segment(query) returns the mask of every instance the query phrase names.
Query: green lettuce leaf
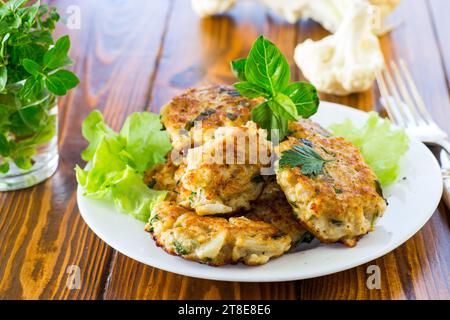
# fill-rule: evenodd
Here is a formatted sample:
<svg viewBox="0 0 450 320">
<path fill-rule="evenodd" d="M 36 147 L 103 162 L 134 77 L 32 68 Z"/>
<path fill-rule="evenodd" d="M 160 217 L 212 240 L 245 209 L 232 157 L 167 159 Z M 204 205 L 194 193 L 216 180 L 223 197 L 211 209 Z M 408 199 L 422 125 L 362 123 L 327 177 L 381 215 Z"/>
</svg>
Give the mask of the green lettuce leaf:
<svg viewBox="0 0 450 320">
<path fill-rule="evenodd" d="M 158 115 L 151 113 L 136 113 L 129 116 L 119 134 L 113 131 L 104 121 L 102 114 L 98 111 L 93 111 L 85 120 L 82 127 L 83 136 L 91 143 L 82 154 L 83 159 L 90 162 L 88 168 L 83 170 L 78 165 L 75 169 L 78 183 L 83 189 L 84 195 L 91 198 L 112 201 L 118 210 L 129 214 L 142 221 L 147 221 L 151 210 L 154 205 L 165 198 L 167 192 L 150 189 L 144 182 L 144 174 L 145 170 L 165 161 L 165 156 L 172 149 L 168 134 L 163 129 Z"/>
<path fill-rule="evenodd" d="M 157 164 L 165 162 L 165 157 L 172 147 L 168 138 L 167 132 L 163 131 L 159 115 L 152 113 L 136 113 L 129 116 L 124 125 L 120 133 L 120 136 L 124 141 L 126 145 L 126 152 L 131 158 L 133 162 L 133 167 L 142 172 L 151 167 Z"/>
<path fill-rule="evenodd" d="M 342 123 L 331 126 L 330 128 L 334 135 L 343 137 L 354 144 L 360 149 L 365 161 L 374 171 L 382 185 L 386 186 L 394 182 L 398 179 L 400 167 L 400 161 L 403 156 L 409 149 L 409 140 L 404 130 L 392 128 L 391 123 L 387 120 L 380 119 L 379 114 L 372 112 L 366 124 L 361 127 L 357 127 L 348 119 Z"/>
<path fill-rule="evenodd" d="M 123 176 L 112 185 L 111 195 L 115 205 L 120 211 L 132 213 L 135 218 L 144 221 L 148 221 L 151 210 L 154 204 L 164 200 L 167 194 L 167 191 L 163 191 L 153 190 L 149 188 L 143 183 L 142 176 L 130 167 L 126 167 L 128 168 L 123 172 Z"/>
</svg>

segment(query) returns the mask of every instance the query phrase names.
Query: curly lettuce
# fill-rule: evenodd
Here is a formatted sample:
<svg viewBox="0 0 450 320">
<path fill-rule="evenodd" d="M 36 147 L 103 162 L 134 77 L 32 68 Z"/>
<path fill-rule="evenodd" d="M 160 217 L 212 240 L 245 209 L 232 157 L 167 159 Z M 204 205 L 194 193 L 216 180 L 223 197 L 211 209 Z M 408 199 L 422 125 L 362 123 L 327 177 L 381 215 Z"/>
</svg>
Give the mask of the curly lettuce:
<svg viewBox="0 0 450 320">
<path fill-rule="evenodd" d="M 150 189 L 144 182 L 144 170 L 165 162 L 165 157 L 172 148 L 168 134 L 163 129 L 158 115 L 147 112 L 133 114 L 128 117 L 120 133 L 116 133 L 104 121 L 103 116 L 99 111 L 95 110 L 83 121 L 82 132 L 89 145 L 82 153 L 82 159 L 90 163 L 87 169 L 81 169 L 78 165 L 75 169 L 78 183 L 83 189 L 84 196 L 97 199 L 111 200 L 119 211 L 127 213 L 140 220 L 147 221 L 151 210 L 154 205 L 165 198 L 167 192 Z"/>
<path fill-rule="evenodd" d="M 349 118 L 342 123 L 333 125 L 330 128 L 334 135 L 343 137 L 357 146 L 360 150 L 367 164 L 373 169 L 383 187 L 386 186 L 398 180 L 400 165 L 400 161 L 409 148 L 409 139 L 403 129 L 394 129 L 389 121 L 381 119 L 377 113 L 372 112 L 369 117 L 368 121 L 361 127 L 356 127 Z"/>
</svg>

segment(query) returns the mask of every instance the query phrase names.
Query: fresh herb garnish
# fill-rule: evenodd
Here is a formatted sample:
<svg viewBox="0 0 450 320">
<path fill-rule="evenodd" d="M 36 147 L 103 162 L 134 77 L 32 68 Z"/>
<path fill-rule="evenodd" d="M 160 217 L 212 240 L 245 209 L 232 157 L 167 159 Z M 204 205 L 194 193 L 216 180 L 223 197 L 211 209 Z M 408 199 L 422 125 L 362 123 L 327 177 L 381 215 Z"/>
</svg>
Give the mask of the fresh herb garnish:
<svg viewBox="0 0 450 320">
<path fill-rule="evenodd" d="M 191 192 L 190 196 L 189 197 L 189 201 L 191 205 L 194 203 L 194 198 L 196 197 L 197 193 L 195 192 Z"/>
<path fill-rule="evenodd" d="M 68 36 L 61 37 L 55 44 L 52 34 L 60 17 L 55 8 L 49 8 L 47 4 L 42 4 L 38 1 L 31 5 L 27 6 L 28 0 L 11 0 L 7 2 L 0 1 L 0 160 L 0 173 L 8 173 L 11 161 L 21 169 L 27 170 L 31 168 L 33 164 L 32 157 L 37 153 L 37 146 L 48 142 L 54 137 L 56 130 L 56 117 L 51 111 L 55 105 L 55 98 L 52 94 L 60 96 L 64 95 L 71 89 L 77 86 L 79 82 L 76 74 L 64 69 L 74 63 L 68 56 L 70 45 L 70 40 Z"/>
<path fill-rule="evenodd" d="M 147 185 L 149 189 L 153 189 L 156 185 L 157 184 L 157 180 L 153 178 L 148 184 L 149 185 Z"/>
<path fill-rule="evenodd" d="M 291 149 L 283 152 L 279 163 L 281 167 L 301 167 L 301 172 L 306 175 L 311 176 L 316 176 L 323 172 L 323 168 L 326 163 L 330 162 L 330 160 L 326 160 L 321 157 L 314 149 L 306 145 L 302 146 L 295 146 Z"/>
<path fill-rule="evenodd" d="M 204 121 L 205 120 L 209 118 L 209 117 L 217 112 L 215 109 L 208 109 L 204 111 L 200 113 L 201 114 L 194 119 L 190 121 L 186 124 L 185 129 L 186 131 L 190 131 L 195 125 L 198 122 Z"/>
<path fill-rule="evenodd" d="M 70 48 L 70 40 L 68 36 L 62 36 L 55 44 L 52 35 L 56 23 L 60 18 L 55 8 L 50 8 L 45 4 L 41 5 L 39 1 L 32 5 L 25 7 L 28 0 L 12 0 L 4 4 L 0 2 L 0 37 L 1 41 L 0 56 L 0 91 L 4 90 L 7 84 L 27 80 L 20 93 L 21 98 L 28 99 L 35 99 L 43 96 L 44 92 L 48 90 L 56 95 L 63 96 L 71 89 L 78 85 L 79 81 L 75 74 L 67 70 L 62 70 L 74 62 L 67 56 Z"/>
<path fill-rule="evenodd" d="M 154 223 L 159 221 L 159 217 L 158 214 L 155 214 L 149 221 L 149 222 L 152 226 Z"/>
<path fill-rule="evenodd" d="M 310 140 L 303 138 L 299 139 L 299 141 L 303 143 L 303 144 L 308 146 L 312 148 L 314 147 L 312 142 Z"/>
<path fill-rule="evenodd" d="M 279 239 L 285 236 L 286 234 L 280 231 L 281 232 L 278 232 L 272 236 L 272 239 L 275 240 Z"/>
<path fill-rule="evenodd" d="M 342 194 L 344 191 L 342 189 L 338 188 L 335 187 L 334 189 L 336 194 Z"/>
<path fill-rule="evenodd" d="M 268 130 L 271 139 L 274 140 L 273 133 L 269 130 L 278 130 L 278 139 L 281 140 L 285 138 L 288 132 L 288 121 L 296 121 L 300 117 L 308 118 L 316 113 L 319 105 L 319 101 L 315 87 L 308 83 L 301 82 L 289 83 L 291 75 L 290 71 L 290 67 L 286 59 L 280 50 L 271 42 L 262 36 L 260 36 L 253 45 L 246 59 L 241 59 L 231 62 L 231 67 L 235 75 L 241 81 L 234 85 L 241 95 L 250 98 L 264 97 L 266 101 L 257 106 L 252 112 L 252 120 L 257 123 L 264 129 Z"/>
<path fill-rule="evenodd" d="M 331 219 L 331 223 L 336 226 L 340 227 L 341 226 L 344 224 L 342 221 L 334 219 Z"/>
<path fill-rule="evenodd" d="M 175 240 L 174 242 L 174 246 L 176 253 L 181 255 L 185 255 L 189 253 L 188 250 L 187 251 L 179 241 Z"/>
<path fill-rule="evenodd" d="M 315 238 L 314 235 L 309 232 L 305 232 L 294 244 L 293 247 L 295 247 L 303 243 L 311 243 L 314 239 Z"/>
</svg>

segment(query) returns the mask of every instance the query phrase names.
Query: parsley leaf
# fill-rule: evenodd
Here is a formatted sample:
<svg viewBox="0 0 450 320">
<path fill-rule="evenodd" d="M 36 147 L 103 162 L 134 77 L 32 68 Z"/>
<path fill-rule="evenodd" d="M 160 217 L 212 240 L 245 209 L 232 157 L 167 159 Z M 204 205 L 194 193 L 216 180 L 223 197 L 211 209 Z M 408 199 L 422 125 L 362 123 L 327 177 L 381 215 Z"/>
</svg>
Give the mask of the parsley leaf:
<svg viewBox="0 0 450 320">
<path fill-rule="evenodd" d="M 306 145 L 302 146 L 295 146 L 291 149 L 283 152 L 279 163 L 281 167 L 301 167 L 301 172 L 305 175 L 312 176 L 316 176 L 323 172 L 324 165 L 331 161 L 323 159 L 313 148 Z"/>
<path fill-rule="evenodd" d="M 289 64 L 280 50 L 271 42 L 262 36 L 260 36 L 253 45 L 249 53 L 247 58 L 236 60 L 231 62 L 231 69 L 240 82 L 234 85 L 236 89 L 241 95 L 251 99 L 261 97 L 266 98 L 264 102 L 254 109 L 252 116 L 252 120 L 257 123 L 264 129 L 269 130 L 269 139 L 273 140 L 276 130 L 278 130 L 277 137 L 281 140 L 287 136 L 288 121 L 296 121 L 300 116 L 308 118 L 317 112 L 319 101 L 315 87 L 310 84 L 300 82 L 289 84 L 291 75 Z"/>
</svg>

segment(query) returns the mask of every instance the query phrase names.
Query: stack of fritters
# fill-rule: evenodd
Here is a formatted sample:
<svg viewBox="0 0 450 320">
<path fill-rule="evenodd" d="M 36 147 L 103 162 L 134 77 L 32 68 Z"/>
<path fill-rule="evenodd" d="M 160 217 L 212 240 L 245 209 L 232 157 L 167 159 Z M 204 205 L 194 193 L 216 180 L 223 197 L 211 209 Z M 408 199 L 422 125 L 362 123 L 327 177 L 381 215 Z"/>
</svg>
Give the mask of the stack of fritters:
<svg viewBox="0 0 450 320">
<path fill-rule="evenodd" d="M 170 191 L 166 202 L 158 204 L 153 210 L 146 230 L 152 234 L 157 244 L 170 253 L 192 260 L 216 266 L 241 262 L 248 265 L 258 265 L 266 263 L 272 258 L 282 255 L 301 242 L 310 241 L 313 235 L 323 242 L 341 242 L 349 246 L 355 245 L 357 240 L 372 229 L 377 218 L 383 214 L 386 205 L 372 171 L 364 162 L 358 150 L 350 143 L 340 138 L 331 137 L 327 131 L 307 119 L 290 125 L 291 136 L 274 149 L 265 132 L 251 121 L 251 110 L 262 101 L 244 98 L 230 86 L 216 86 L 202 89 L 192 89 L 163 107 L 161 120 L 171 136 L 175 151 L 168 158 L 168 163 L 157 167 L 147 173 L 147 182 L 151 188 Z M 320 155 L 329 160 L 323 174 L 314 177 L 303 175 L 300 168 L 277 168 L 275 176 L 262 176 L 263 170 L 270 166 L 272 158 L 293 146 L 306 143 L 313 147 Z"/>
</svg>

